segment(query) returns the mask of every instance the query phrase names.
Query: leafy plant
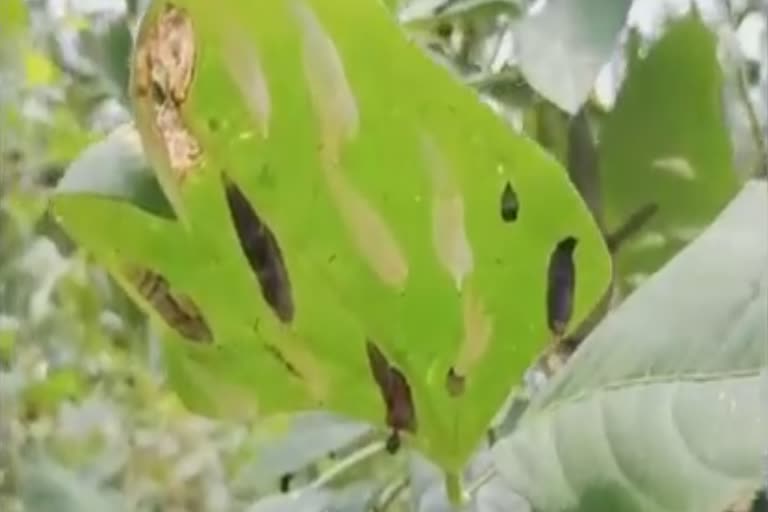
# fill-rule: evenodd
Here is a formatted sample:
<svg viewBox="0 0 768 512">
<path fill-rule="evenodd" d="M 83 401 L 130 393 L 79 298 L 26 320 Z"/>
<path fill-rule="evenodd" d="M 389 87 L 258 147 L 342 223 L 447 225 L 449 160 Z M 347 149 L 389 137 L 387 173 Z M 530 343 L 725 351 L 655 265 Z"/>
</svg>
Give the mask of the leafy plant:
<svg viewBox="0 0 768 512">
<path fill-rule="evenodd" d="M 765 175 L 766 53 L 748 42 L 766 24 L 757 2 L 657 2 L 462 0 L 227 2 L 217 6 L 202 0 L 67 3 L 0 1 L 0 510 L 232 510 L 444 511 L 460 500 L 465 511 L 604 510 L 757 512 L 764 504 L 759 379 L 765 368 L 766 302 L 764 212 L 768 198 Z"/>
<path fill-rule="evenodd" d="M 138 286 L 160 289 L 168 298 L 146 297 L 141 302 L 153 309 L 164 299 L 180 307 L 160 314 L 171 320 L 191 315 L 203 319 L 211 333 L 169 335 L 168 347 L 179 393 L 206 413 L 270 412 L 313 407 L 327 408 L 414 434 L 417 446 L 451 473 L 463 467 L 510 388 L 548 337 L 561 335 L 571 316 L 569 293 L 574 293 L 573 323 L 581 322 L 607 285 L 609 264 L 600 234 L 562 170 L 527 141 L 513 135 L 461 85 L 406 42 L 387 13 L 375 3 L 259 7 L 246 24 L 234 18 L 253 8 L 242 3 L 227 11 L 192 1 L 154 4 L 143 23 L 134 58 L 132 91 L 140 135 L 177 216 L 173 221 L 151 216 L 130 204 L 102 198 L 115 195 L 86 174 L 62 181 L 55 208 L 67 230 L 105 262 L 134 297 Z M 547 264 L 559 242 L 572 239 L 567 258 L 575 260 L 576 283 L 553 284 L 561 315 L 547 327 Z M 147 175 L 130 164 L 88 169 L 129 185 L 124 195 L 139 194 Z M 164 285 L 130 282 L 135 266 L 160 275 Z M 385 60 L 394 62 L 387 78 L 371 72 L 371 65 Z M 416 83 L 430 83 L 429 93 L 408 93 Z M 361 21 L 354 28 L 343 23 L 341 12 Z M 462 133 L 464 123 L 472 124 L 475 135 L 468 140 Z M 171 47 L 180 53 L 177 61 L 162 60 Z"/>
<path fill-rule="evenodd" d="M 497 465 L 503 476 L 539 510 L 600 510 L 723 511 L 738 497 L 759 488 L 763 475 L 764 423 L 761 387 L 765 369 L 765 343 L 768 338 L 768 275 L 765 269 L 768 247 L 766 215 L 768 188 L 763 180 L 749 183 L 709 228 L 631 296 L 595 329 L 566 367 L 532 403 L 515 432 L 494 447 Z M 717 291 L 713 293 L 690 294 L 692 289 Z"/>
</svg>

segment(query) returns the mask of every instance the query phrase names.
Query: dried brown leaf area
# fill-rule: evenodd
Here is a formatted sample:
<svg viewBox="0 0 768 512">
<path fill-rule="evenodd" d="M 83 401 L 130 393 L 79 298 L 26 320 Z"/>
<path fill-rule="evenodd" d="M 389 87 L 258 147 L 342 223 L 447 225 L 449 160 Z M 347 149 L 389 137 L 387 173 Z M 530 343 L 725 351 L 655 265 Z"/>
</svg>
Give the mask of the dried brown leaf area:
<svg viewBox="0 0 768 512">
<path fill-rule="evenodd" d="M 177 181 L 182 182 L 200 159 L 202 153 L 200 145 L 184 124 L 181 108 L 188 96 L 194 74 L 196 51 L 192 22 L 185 11 L 171 4 L 166 4 L 139 42 L 135 53 L 135 88 L 138 99 L 150 105 L 154 127 L 162 139 L 169 161 Z"/>
<path fill-rule="evenodd" d="M 141 267 L 131 267 L 126 270 L 125 274 L 129 281 L 134 285 L 141 296 L 149 303 L 168 325 L 184 338 L 196 342 L 211 342 L 213 338 L 210 329 L 195 303 L 187 296 L 173 291 L 168 281 L 160 274 Z"/>
</svg>

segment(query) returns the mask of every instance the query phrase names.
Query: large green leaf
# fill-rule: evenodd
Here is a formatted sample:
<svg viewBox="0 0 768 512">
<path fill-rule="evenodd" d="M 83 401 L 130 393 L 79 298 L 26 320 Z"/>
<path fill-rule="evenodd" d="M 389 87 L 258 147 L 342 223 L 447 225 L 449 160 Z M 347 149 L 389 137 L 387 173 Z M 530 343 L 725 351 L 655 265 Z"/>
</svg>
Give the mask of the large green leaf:
<svg viewBox="0 0 768 512">
<path fill-rule="evenodd" d="M 520 66 L 528 82 L 542 95 L 567 112 L 575 113 L 588 97 L 598 74 L 616 49 L 632 0 L 549 0 L 540 11 L 522 20 L 517 27 Z"/>
<path fill-rule="evenodd" d="M 707 231 L 625 301 L 595 331 L 525 415 L 517 431 L 496 445 L 496 461 L 501 474 L 539 510 L 719 512 L 739 497 L 758 488 L 763 475 L 766 422 L 760 379 L 765 382 L 768 332 L 768 237 L 768 188 L 765 182 L 751 182 Z"/>
<path fill-rule="evenodd" d="M 62 192 L 54 202 L 63 224 L 74 237 L 109 265 L 130 290 L 125 266 L 147 268 L 163 276 L 176 297 L 182 294 L 196 324 L 194 344 L 169 331 L 169 359 L 177 388 L 188 402 L 209 413 L 267 412 L 322 407 L 381 424 L 387 415 L 366 356 L 366 340 L 373 341 L 408 383 L 416 413 L 415 445 L 446 469 L 456 472 L 473 450 L 511 387 L 549 337 L 545 304 L 548 260 L 558 243 L 570 235 L 579 241 L 574 257 L 577 273 L 572 326 L 583 320 L 608 284 L 610 263 L 599 231 L 560 166 L 529 141 L 515 135 L 470 91 L 406 40 L 383 5 L 376 1 L 256 3 L 244 0 L 215 6 L 204 0 L 183 0 L 181 11 L 155 1 L 144 19 L 135 56 L 131 92 L 142 142 L 179 221 L 162 220 L 126 202 L 93 195 L 87 188 Z M 262 283 L 278 274 L 274 251 L 266 268 L 256 252 L 244 254 L 238 238 L 246 206 L 230 212 L 235 185 L 255 210 L 261 227 L 251 222 L 250 241 L 269 230 L 278 244 L 287 276 L 277 288 Z M 516 220 L 503 221 L 500 202 L 509 187 L 517 198 Z M 463 392 L 448 392 L 445 379 L 452 366 L 465 376 Z M 122 172 L 104 168 L 91 172 Z"/>
<path fill-rule="evenodd" d="M 616 230 L 647 205 L 656 205 L 657 211 L 645 226 L 643 235 L 632 238 L 620 250 L 616 268 L 622 277 L 652 273 L 710 222 L 738 189 L 737 175 L 732 169 L 728 134 L 721 104 L 721 71 L 717 60 L 715 37 L 695 14 L 673 23 L 644 59 L 631 58 L 628 73 L 613 110 L 601 130 L 600 169 L 605 224 L 609 231 Z"/>
</svg>

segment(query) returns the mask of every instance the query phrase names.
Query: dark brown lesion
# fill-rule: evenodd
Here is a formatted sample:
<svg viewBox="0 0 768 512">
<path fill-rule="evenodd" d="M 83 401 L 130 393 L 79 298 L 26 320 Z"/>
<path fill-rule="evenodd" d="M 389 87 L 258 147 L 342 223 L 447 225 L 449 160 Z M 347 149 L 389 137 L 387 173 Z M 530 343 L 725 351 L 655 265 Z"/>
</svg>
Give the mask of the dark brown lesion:
<svg viewBox="0 0 768 512">
<path fill-rule="evenodd" d="M 555 339 L 559 340 L 566 330 L 573 311 L 573 300 L 576 282 L 576 273 L 573 255 L 578 242 L 575 237 L 568 236 L 558 242 L 550 256 L 547 279 L 547 321 L 550 331 Z"/>
<path fill-rule="evenodd" d="M 503 221 L 507 223 L 516 221 L 519 214 L 519 200 L 517 194 L 512 185 L 511 182 L 507 182 L 504 187 L 500 199 L 500 214 Z"/>
<path fill-rule="evenodd" d="M 157 312 L 171 328 L 184 338 L 194 342 L 209 343 L 213 341 L 212 333 L 198 306 L 186 295 L 177 292 L 172 289 L 167 279 L 160 274 L 145 268 L 133 267 L 126 273 L 129 280 L 136 288 L 139 293 Z"/>
<path fill-rule="evenodd" d="M 366 349 L 371 371 L 383 397 L 386 408 L 386 424 L 393 430 L 387 441 L 387 450 L 391 453 L 395 453 L 400 447 L 400 432 L 404 430 L 415 434 L 417 426 L 415 410 L 410 388 L 404 375 L 395 367 L 390 364 L 384 355 L 374 343 L 369 340 L 366 343 Z"/>
<path fill-rule="evenodd" d="M 466 377 L 456 372 L 456 371 L 452 366 L 447 373 L 445 384 L 447 392 L 453 397 L 457 397 L 463 394 L 466 386 Z"/>
<path fill-rule="evenodd" d="M 266 223 L 259 216 L 240 188 L 223 173 L 222 177 L 224 184 L 226 199 L 234 227 L 241 247 L 254 274 L 259 282 L 262 296 L 279 319 L 285 323 L 290 323 L 294 316 L 294 306 L 289 276 L 277 238 Z"/>
</svg>

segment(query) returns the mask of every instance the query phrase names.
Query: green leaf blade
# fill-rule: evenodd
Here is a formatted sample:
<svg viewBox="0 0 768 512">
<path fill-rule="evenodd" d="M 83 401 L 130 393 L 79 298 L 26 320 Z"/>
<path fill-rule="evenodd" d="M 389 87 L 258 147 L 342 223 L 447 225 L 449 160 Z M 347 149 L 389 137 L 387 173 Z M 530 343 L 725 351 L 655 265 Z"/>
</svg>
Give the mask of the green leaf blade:
<svg viewBox="0 0 768 512">
<path fill-rule="evenodd" d="M 768 255 L 768 241 L 765 237 L 768 190 L 764 182 L 749 182 L 714 225 L 629 298 L 593 332 L 566 367 L 534 403 L 517 431 L 496 446 L 496 461 L 501 472 L 515 488 L 540 508 L 576 510 L 717 511 L 760 485 L 762 470 L 761 452 L 766 422 L 761 413 L 761 384 L 765 377 L 765 340 L 768 335 L 768 323 L 764 313 L 768 305 L 768 277 L 764 263 Z"/>
</svg>

